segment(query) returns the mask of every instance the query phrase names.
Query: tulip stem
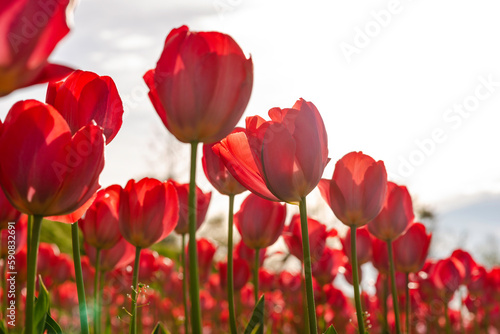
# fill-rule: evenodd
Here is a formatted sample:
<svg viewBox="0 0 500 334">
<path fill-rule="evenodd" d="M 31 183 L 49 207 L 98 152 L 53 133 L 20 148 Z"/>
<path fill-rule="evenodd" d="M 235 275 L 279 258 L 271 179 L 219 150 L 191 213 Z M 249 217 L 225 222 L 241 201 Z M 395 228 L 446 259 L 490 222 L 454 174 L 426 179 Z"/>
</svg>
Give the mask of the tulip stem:
<svg viewBox="0 0 500 334">
<path fill-rule="evenodd" d="M 255 248 L 254 266 L 253 270 L 254 270 L 253 276 L 254 292 L 254 296 L 255 304 L 256 306 L 258 301 L 259 295 L 259 267 L 260 261 L 259 256 L 260 250 L 258 247 L 256 250 Z"/>
<path fill-rule="evenodd" d="M 141 251 L 141 247 L 136 246 L 136 251 L 133 271 L 132 294 L 132 318 L 130 323 L 129 334 L 137 334 L 137 310 L 138 288 L 138 282 L 140 262 Z"/>
<path fill-rule="evenodd" d="M 400 325 L 399 304 L 398 300 L 396 284 L 395 271 L 393 255 L 393 249 L 391 240 L 387 241 L 389 264 L 389 269 L 391 277 L 392 296 L 393 300 L 393 308 L 395 319 L 395 329 L 397 334 L 401 334 Z"/>
<path fill-rule="evenodd" d="M 182 239 L 181 258 L 181 262 L 183 273 L 182 287 L 183 291 L 184 316 L 185 316 L 184 320 L 184 324 L 185 334 L 189 334 L 189 312 L 188 303 L 187 292 L 187 288 L 186 261 L 186 256 L 185 251 L 186 235 L 182 233 Z"/>
<path fill-rule="evenodd" d="M 199 294 L 199 279 L 196 236 L 196 197 L 196 163 L 198 142 L 191 142 L 191 157 L 190 178 L 188 202 L 188 216 L 189 238 L 188 254 L 189 254 L 190 295 L 191 303 L 191 318 L 192 334 L 201 334 L 202 330 L 201 322 L 201 310 Z"/>
<path fill-rule="evenodd" d="M 365 326 L 362 307 L 360 295 L 360 291 L 359 286 L 360 284 L 359 279 L 357 257 L 357 248 L 356 244 L 357 238 L 356 239 L 357 233 L 356 234 L 357 226 L 350 226 L 351 250 L 351 262 L 353 282 L 354 295 L 356 307 L 356 312 L 358 324 L 358 332 L 361 334 L 365 334 Z"/>
<path fill-rule="evenodd" d="M 101 305 L 100 300 L 100 292 L 99 294 L 100 286 L 99 287 L 100 279 L 100 262 L 101 250 L 97 247 L 95 258 L 95 266 L 94 289 L 94 333 L 100 333 L 101 322 L 100 309 Z"/>
<path fill-rule="evenodd" d="M 41 227 L 43 219 L 43 216 L 35 215 L 33 218 L 33 223 L 28 256 L 27 267 L 27 283 L 26 306 L 25 330 L 25 334 L 34 334 L 34 305 L 37 263 L 37 259 L 40 236 Z"/>
<path fill-rule="evenodd" d="M 306 199 L 307 198 L 303 197 L 299 204 L 301 222 L 303 254 L 304 273 L 306 285 L 307 307 L 309 322 L 310 333 L 314 334 L 318 332 L 317 327 L 316 312 L 315 308 L 314 293 L 312 279 L 311 259 L 309 242 L 308 223 L 307 210 L 306 203 Z"/>
<path fill-rule="evenodd" d="M 76 223 L 71 224 L 72 243 L 73 253 L 73 257 L 75 273 L 75 278 L 77 287 L 77 291 L 79 304 L 80 325 L 82 334 L 89 334 L 87 308 L 86 303 L 84 285 L 83 278 L 80 255 L 79 234 L 78 226 L 78 222 L 74 222 Z"/>
<path fill-rule="evenodd" d="M 227 291 L 228 299 L 229 315 L 229 319 L 231 334 L 236 334 L 237 332 L 236 318 L 235 314 L 234 299 L 234 295 L 233 254 L 233 222 L 234 200 L 234 195 L 229 195 L 229 203 L 228 226 L 228 251 L 227 258 L 228 256 L 227 265 Z"/>
<path fill-rule="evenodd" d="M 407 334 L 410 334 L 411 332 L 410 324 L 411 324 L 410 318 L 411 316 L 410 309 L 411 311 L 410 291 L 409 288 L 409 273 L 406 273 L 406 330 Z"/>
</svg>

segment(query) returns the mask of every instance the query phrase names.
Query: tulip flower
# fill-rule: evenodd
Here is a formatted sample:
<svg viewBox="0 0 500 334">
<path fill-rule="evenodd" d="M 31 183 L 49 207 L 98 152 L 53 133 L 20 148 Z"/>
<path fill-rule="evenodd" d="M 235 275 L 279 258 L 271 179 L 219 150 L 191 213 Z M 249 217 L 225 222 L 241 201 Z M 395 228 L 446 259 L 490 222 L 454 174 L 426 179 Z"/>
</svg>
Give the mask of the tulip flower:
<svg viewBox="0 0 500 334">
<path fill-rule="evenodd" d="M 108 145 L 116 135 L 122 124 L 123 105 L 114 82 L 109 76 L 100 76 L 92 72 L 78 70 L 71 73 L 67 78 L 62 81 L 52 82 L 49 83 L 46 96 L 46 103 L 55 107 L 67 121 L 72 133 L 76 132 L 82 127 L 93 121 L 102 128 L 106 139 Z"/>
<path fill-rule="evenodd" d="M 191 144 L 191 160 L 189 202 L 189 234 L 191 241 L 196 239 L 195 216 L 196 199 L 195 188 L 196 160 L 198 143 L 214 143 L 229 134 L 241 117 L 248 103 L 253 85 L 253 64 L 251 58 L 247 59 L 239 46 L 230 36 L 216 32 L 191 32 L 186 25 L 172 30 L 166 39 L 163 51 L 155 69 L 150 70 L 144 75 L 144 79 L 150 90 L 149 97 L 158 114 L 166 127 L 179 141 Z M 199 297 L 199 281 L 197 269 L 197 258 L 196 243 L 192 242 L 189 252 L 191 269 L 190 292 L 192 304 L 192 331 L 196 333 L 201 332 L 201 311 Z"/>
<path fill-rule="evenodd" d="M 234 289 L 237 291 L 242 289 L 245 284 L 246 284 L 250 277 L 250 269 L 246 261 L 242 259 L 236 258 L 234 260 Z M 227 284 L 227 274 L 228 268 L 226 262 L 220 262 L 218 265 L 218 269 L 220 277 L 220 283 L 223 288 L 225 288 Z"/>
<path fill-rule="evenodd" d="M 383 207 L 379 214 L 373 220 L 368 223 L 368 230 L 377 238 L 386 242 L 388 250 L 389 268 L 392 285 L 393 305 L 398 305 L 397 293 L 395 285 L 395 273 L 393 251 L 393 241 L 401 235 L 413 221 L 414 217 L 412 201 L 406 186 L 400 186 L 392 182 L 388 182 L 387 187 L 387 192 Z M 399 314 L 399 309 L 394 307 L 396 332 L 400 333 Z"/>
<path fill-rule="evenodd" d="M 239 46 L 230 36 L 217 32 L 191 32 L 186 25 L 172 30 L 166 39 L 163 51 L 155 69 L 149 71 L 144 75 L 144 79 L 150 90 L 149 96 L 158 114 L 166 127 L 179 141 L 187 143 L 197 142 L 210 143 L 216 142 L 229 134 L 241 117 L 249 100 L 253 83 L 253 64 L 251 58 L 247 59 Z"/>
<path fill-rule="evenodd" d="M 403 273 L 417 273 L 423 266 L 427 256 L 432 235 L 427 233 L 424 225 L 420 223 L 412 223 L 407 231 L 393 242 L 394 255 L 394 259 L 396 270 Z"/>
<path fill-rule="evenodd" d="M 463 283 L 464 285 L 468 285 L 471 279 L 471 276 L 477 266 L 477 264 L 469 253 L 461 249 L 456 249 L 458 250 L 453 251 L 452 255 L 450 256 L 458 260 L 462 265 L 464 269 L 464 274 Z"/>
<path fill-rule="evenodd" d="M 133 334 L 137 333 L 137 315 L 136 317 L 137 304 L 136 300 L 139 268 L 141 249 L 150 247 L 158 241 L 166 237 L 175 228 L 179 215 L 179 203 L 176 191 L 172 182 L 161 182 L 157 180 L 149 178 L 145 178 L 139 181 L 130 180 L 120 194 L 119 217 L 119 228 L 124 238 L 130 243 L 136 247 L 136 252 L 133 277 L 132 306 L 132 320 L 130 323 L 130 332 Z"/>
<path fill-rule="evenodd" d="M 188 206 L 189 184 L 182 184 L 172 181 L 172 183 L 176 190 L 178 198 L 179 204 L 179 217 L 175 228 L 175 232 L 183 236 L 188 233 Z M 198 187 L 196 185 L 196 198 L 197 202 L 196 209 L 196 227 L 198 230 L 205 219 L 207 213 L 211 198 L 211 192 L 205 193 Z"/>
<path fill-rule="evenodd" d="M 100 269 L 101 273 L 107 273 L 113 271 L 111 270 L 120 269 L 134 262 L 135 247 L 122 238 L 110 249 L 105 249 L 101 250 L 100 255 Z M 88 255 L 91 264 L 96 268 L 97 264 L 96 257 L 97 249 L 86 243 L 85 242 L 84 247 L 85 251 Z"/>
<path fill-rule="evenodd" d="M 34 296 L 37 258 L 41 225 L 43 217 L 73 214 L 80 217 L 83 213 L 82 206 L 92 198 L 99 187 L 98 178 L 104 166 L 104 138 L 102 129 L 93 122 L 86 125 L 72 135 L 68 124 L 55 108 L 34 100 L 16 102 L 9 112 L 1 129 L 0 140 L 0 155 L 3 159 L 0 168 L 0 183 L 7 197 L 13 206 L 20 211 L 34 216 L 28 264 L 27 300 L 26 307 L 26 333 L 31 334 L 33 330 Z M 74 247 L 75 266 L 80 268 L 77 274 L 77 280 L 80 300 L 82 304 L 81 321 L 82 332 L 87 334 L 86 309 L 83 302 L 84 295 L 78 245 L 78 226 L 72 225 L 72 239 Z"/>
<path fill-rule="evenodd" d="M 366 227 L 356 228 L 356 247 L 357 261 L 359 266 L 363 265 L 364 263 L 369 262 L 372 258 L 372 242 L 371 237 Z M 352 255 L 351 244 L 351 234 L 353 230 L 349 229 L 344 237 L 340 238 L 343 248 L 344 253 L 350 260 Z"/>
<path fill-rule="evenodd" d="M 0 187 L 0 230 L 2 230 L 8 228 L 8 222 L 12 222 L 16 221 L 19 217 L 20 216 L 20 212 L 14 208 L 6 197 L 2 189 Z M 1 128 L 1 120 L 0 122 L 0 130 Z"/>
<path fill-rule="evenodd" d="M 322 179 L 318 186 L 322 196 L 340 221 L 350 227 L 350 238 L 349 249 L 343 248 L 351 251 L 350 259 L 351 263 L 355 304 L 356 304 L 359 332 L 364 334 L 364 324 L 359 287 L 358 267 L 362 264 L 358 263 L 356 239 L 358 235 L 357 228 L 365 225 L 380 213 L 387 191 L 387 174 L 383 161 L 376 162 L 373 158 L 360 152 L 351 152 L 342 157 L 337 163 L 331 180 Z"/>
<path fill-rule="evenodd" d="M 117 185 L 112 185 L 105 189 L 99 191 L 95 199 L 87 211 L 84 218 L 80 219 L 79 223 L 85 242 L 96 249 L 95 260 L 96 264 L 95 267 L 96 271 L 94 281 L 94 332 L 100 332 L 100 300 L 99 287 L 101 272 L 100 261 L 101 263 L 101 250 L 109 249 L 116 245 L 122 238 L 119 228 L 119 204 L 121 187 Z"/>
<path fill-rule="evenodd" d="M 65 0 L 50 2 L 34 0 L 3 0 L 0 9 L 0 34 L 3 42 L 0 53 L 0 97 L 4 96 L 19 88 L 25 87 L 54 80 L 58 80 L 68 75 L 72 71 L 69 67 L 47 63 L 47 59 L 58 43 L 69 31 L 66 14 L 72 10 L 73 1 Z"/>
<path fill-rule="evenodd" d="M 320 285 L 323 286 L 332 283 L 336 276 L 339 271 L 340 267 L 344 266 L 346 261 L 344 253 L 340 250 L 326 247 L 323 252 L 323 254 L 319 260 L 312 266 L 312 270 L 313 276 Z"/>
</svg>

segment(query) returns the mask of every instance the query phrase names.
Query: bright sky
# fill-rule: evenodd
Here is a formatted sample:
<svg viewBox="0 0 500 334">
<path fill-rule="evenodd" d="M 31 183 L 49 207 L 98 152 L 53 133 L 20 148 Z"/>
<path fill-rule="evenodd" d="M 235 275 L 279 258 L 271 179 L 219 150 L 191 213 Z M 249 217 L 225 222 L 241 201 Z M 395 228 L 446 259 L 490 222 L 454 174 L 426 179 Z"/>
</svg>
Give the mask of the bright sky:
<svg viewBox="0 0 500 334">
<path fill-rule="evenodd" d="M 322 114 L 328 131 L 331 162 L 324 177 L 331 177 L 335 161 L 350 151 L 360 150 L 385 163 L 392 180 L 407 185 L 411 193 L 424 203 L 445 203 L 459 197 L 487 192 L 500 193 L 500 161 L 498 145 L 500 141 L 500 47 L 498 36 L 500 26 L 498 1 L 430 0 L 311 1 L 217 0 L 134 1 L 114 0 L 82 0 L 76 10 L 72 32 L 57 48 L 51 60 L 110 76 L 115 80 L 127 109 L 122 130 L 107 150 L 106 166 L 101 179 L 104 187 L 115 182 L 124 186 L 128 179 L 141 177 L 162 167 L 153 147 L 165 138 L 166 131 L 148 99 L 142 75 L 156 64 L 168 31 L 185 23 L 193 30 L 216 30 L 230 34 L 253 59 L 255 71 L 254 91 L 245 115 L 264 114 L 272 107 L 290 107 L 300 97 L 313 102 Z M 44 99 L 45 85 L 18 91 L 0 100 L 0 115 L 3 119 L 11 105 L 18 100 L 31 98 Z M 186 164 L 187 145 L 181 145 L 180 152 L 167 157 L 178 164 Z M 205 189 L 209 188 L 201 173 L 197 179 Z M 187 174 L 179 181 L 187 182 Z"/>
</svg>

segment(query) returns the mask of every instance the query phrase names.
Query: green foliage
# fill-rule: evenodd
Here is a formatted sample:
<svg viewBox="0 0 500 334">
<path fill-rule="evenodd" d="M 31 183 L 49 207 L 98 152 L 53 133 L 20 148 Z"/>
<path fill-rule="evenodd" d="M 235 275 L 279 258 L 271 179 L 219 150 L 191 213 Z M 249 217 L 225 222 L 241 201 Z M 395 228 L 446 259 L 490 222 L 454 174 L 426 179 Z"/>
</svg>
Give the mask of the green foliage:
<svg viewBox="0 0 500 334">
<path fill-rule="evenodd" d="M 51 243 L 55 243 L 59 248 L 61 252 L 65 253 L 72 254 L 71 225 L 63 223 L 46 220 L 44 219 L 42 226 L 40 238 L 40 242 Z"/>
<path fill-rule="evenodd" d="M 159 321 L 153 330 L 152 334 L 170 334 L 170 332 L 166 329 L 164 327 Z"/>
<path fill-rule="evenodd" d="M 34 326 L 36 333 L 44 333 L 46 320 L 50 305 L 49 300 L 49 295 L 47 290 L 42 280 L 41 276 L 39 276 L 39 281 L 40 287 L 38 297 L 35 302 L 34 315 Z"/>
<path fill-rule="evenodd" d="M 263 328 L 264 316 L 264 295 L 262 295 L 255 307 L 252 314 L 251 318 L 246 328 L 245 329 L 244 334 L 255 334 L 259 328 Z"/>
<path fill-rule="evenodd" d="M 334 325 L 331 325 L 324 334 L 338 334 L 334 327 L 332 326 Z"/>
</svg>

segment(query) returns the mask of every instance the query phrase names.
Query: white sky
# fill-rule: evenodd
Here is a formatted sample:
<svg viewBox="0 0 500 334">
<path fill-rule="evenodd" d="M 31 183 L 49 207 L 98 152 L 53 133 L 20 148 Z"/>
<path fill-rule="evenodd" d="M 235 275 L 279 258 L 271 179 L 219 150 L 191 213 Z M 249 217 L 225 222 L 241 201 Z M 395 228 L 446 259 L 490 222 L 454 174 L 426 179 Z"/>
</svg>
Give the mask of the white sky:
<svg viewBox="0 0 500 334">
<path fill-rule="evenodd" d="M 292 1 L 236 0 L 182 1 L 82 0 L 76 9 L 73 30 L 57 48 L 51 60 L 113 77 L 127 107 L 122 130 L 108 148 L 106 166 L 101 178 L 103 187 L 116 182 L 124 186 L 128 179 L 141 177 L 162 165 L 151 148 L 154 143 L 164 138 L 166 131 L 148 99 L 142 75 L 156 64 L 166 36 L 171 29 L 186 23 L 192 30 L 217 30 L 232 35 L 245 51 L 252 54 L 255 71 L 254 91 L 245 115 L 266 115 L 271 107 L 291 107 L 300 96 L 318 106 L 327 127 L 331 162 L 324 175 L 331 178 L 335 161 L 350 151 L 361 150 L 379 160 L 384 160 L 392 180 L 407 185 L 411 193 L 424 203 L 446 203 L 460 196 L 500 191 L 499 127 L 500 123 L 500 21 L 498 17 L 500 3 L 494 0 L 464 1 L 403 0 L 399 1 Z M 419 158 L 417 141 L 429 140 L 437 130 L 441 140 L 409 175 L 401 175 L 401 159 Z M 0 100 L 0 115 L 3 119 L 11 105 L 18 100 L 32 98 L 44 99 L 45 85 L 18 91 Z M 463 103 L 476 107 L 467 118 L 457 121 L 458 114 L 447 114 L 447 110 Z M 187 145 L 182 145 L 179 152 L 169 158 L 186 165 Z M 376 13 L 392 9 L 390 20 L 385 17 L 384 27 L 375 22 Z M 340 46 L 348 44 L 358 48 L 348 62 Z M 358 31 L 370 29 L 371 36 L 362 46 Z M 489 76 L 497 87 L 480 87 Z M 197 180 L 206 189 L 210 188 L 201 172 Z M 187 174 L 179 181 L 187 182 Z"/>
</svg>

